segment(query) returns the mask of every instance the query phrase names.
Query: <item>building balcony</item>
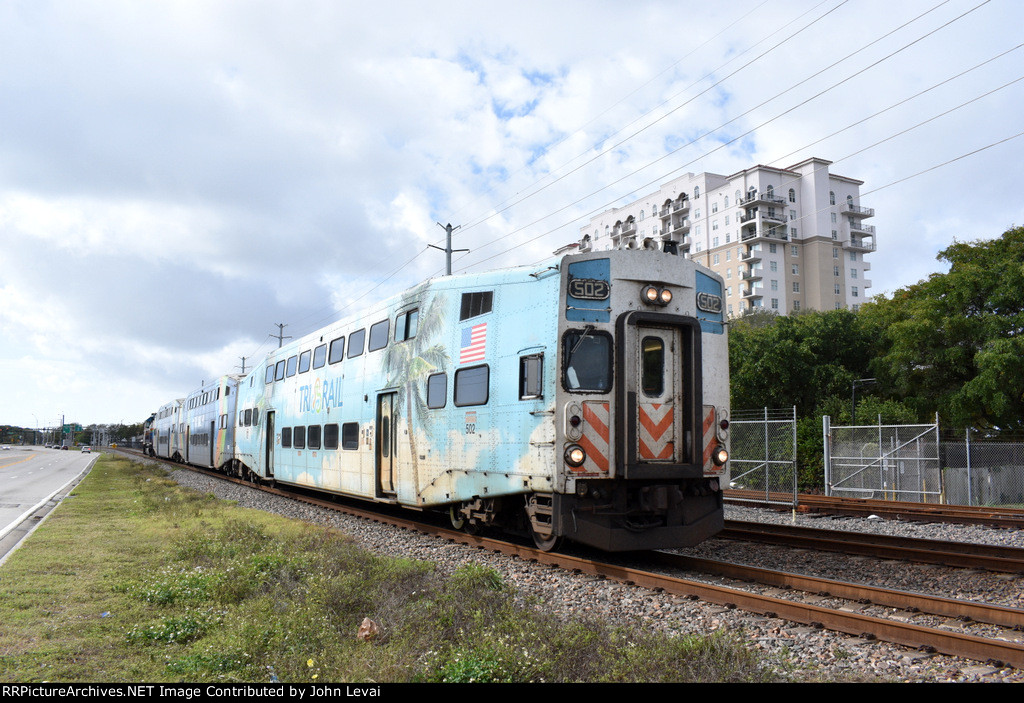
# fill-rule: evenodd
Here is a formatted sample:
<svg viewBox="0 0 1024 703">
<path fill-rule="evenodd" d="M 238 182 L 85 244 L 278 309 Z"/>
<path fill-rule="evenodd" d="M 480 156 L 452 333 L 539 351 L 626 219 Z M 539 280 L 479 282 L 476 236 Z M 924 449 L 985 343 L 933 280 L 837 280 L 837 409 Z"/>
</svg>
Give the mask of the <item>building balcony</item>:
<svg viewBox="0 0 1024 703">
<path fill-rule="evenodd" d="M 755 193 L 747 193 L 741 202 L 741 205 L 746 206 L 758 203 L 762 203 L 782 205 L 786 203 L 785 199 L 777 196 L 772 193 L 763 192 L 759 193 L 753 192 Z"/>
<path fill-rule="evenodd" d="M 761 268 L 754 268 L 744 271 L 741 275 L 741 279 L 744 281 L 750 281 L 761 280 L 763 277 Z"/>
<path fill-rule="evenodd" d="M 851 240 L 843 243 L 843 248 L 851 251 L 872 252 L 876 251 L 876 246 L 873 237 L 866 239 L 858 237 L 851 237 Z"/>
<path fill-rule="evenodd" d="M 762 260 L 761 253 L 759 250 L 751 249 L 741 254 L 741 261 L 748 263 L 752 263 L 757 262 Z"/>
<path fill-rule="evenodd" d="M 789 237 L 784 227 L 773 230 L 772 228 L 764 228 L 756 229 L 752 227 L 742 229 L 741 234 L 741 241 L 746 242 L 754 242 L 762 240 L 783 241 L 788 241 Z"/>
<path fill-rule="evenodd" d="M 869 235 L 874 236 L 876 230 L 875 226 L 865 225 L 860 222 L 851 223 L 850 228 L 851 232 L 863 233 Z"/>
<path fill-rule="evenodd" d="M 875 213 L 873 208 L 869 208 L 863 207 L 846 202 L 841 205 L 839 213 L 861 217 L 872 217 Z"/>
<path fill-rule="evenodd" d="M 758 287 L 750 286 L 741 288 L 741 297 L 746 300 L 751 300 L 763 298 L 762 288 Z"/>
<path fill-rule="evenodd" d="M 682 219 L 673 224 L 671 232 L 673 236 L 682 236 L 689 232 L 691 224 L 689 219 Z"/>
</svg>

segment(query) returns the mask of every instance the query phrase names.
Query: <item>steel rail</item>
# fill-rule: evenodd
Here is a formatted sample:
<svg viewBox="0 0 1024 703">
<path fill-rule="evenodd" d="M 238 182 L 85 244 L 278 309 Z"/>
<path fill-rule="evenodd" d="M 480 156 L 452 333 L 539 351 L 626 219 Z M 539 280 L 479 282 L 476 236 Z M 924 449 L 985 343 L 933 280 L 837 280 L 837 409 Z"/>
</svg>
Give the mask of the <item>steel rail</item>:
<svg viewBox="0 0 1024 703">
<path fill-rule="evenodd" d="M 920 503 L 874 499 L 864 499 L 802 494 L 797 497 L 796 510 L 800 512 L 818 512 L 854 516 L 878 515 L 901 520 L 913 521 L 946 522 L 960 524 L 987 525 L 997 527 L 1024 527 L 1024 512 L 1018 509 L 994 507 Z M 767 493 L 760 491 L 730 489 L 725 492 L 725 501 L 730 504 L 747 505 L 756 504 L 776 510 L 793 502 L 793 493 Z"/>
<path fill-rule="evenodd" d="M 738 580 L 753 581 L 764 585 L 795 590 L 876 605 L 959 619 L 968 618 L 973 621 L 1009 628 L 1024 630 L 1024 610 L 1003 606 L 972 602 L 928 594 L 902 591 L 750 566 L 659 551 L 649 554 L 651 559 L 668 567 L 710 573 Z"/>
<path fill-rule="evenodd" d="M 967 568 L 979 568 L 1002 573 L 1024 573 L 1024 550 L 1010 547 L 906 538 L 866 533 L 750 522 L 727 521 L 725 530 L 717 535 L 722 538 L 813 549 Z"/>
</svg>

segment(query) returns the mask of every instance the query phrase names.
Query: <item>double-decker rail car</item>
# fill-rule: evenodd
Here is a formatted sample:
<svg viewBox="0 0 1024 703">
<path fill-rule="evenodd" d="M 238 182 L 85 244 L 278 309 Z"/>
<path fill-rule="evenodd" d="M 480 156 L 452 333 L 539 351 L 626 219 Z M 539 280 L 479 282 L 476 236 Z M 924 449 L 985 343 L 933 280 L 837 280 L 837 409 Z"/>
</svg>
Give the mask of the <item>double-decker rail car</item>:
<svg viewBox="0 0 1024 703">
<path fill-rule="evenodd" d="M 184 399 L 176 399 L 161 406 L 155 414 L 151 427 L 152 455 L 160 458 L 172 460 L 181 460 L 184 456 L 184 448 L 180 439 L 183 435 L 183 424 L 181 418 L 181 410 Z"/>
<path fill-rule="evenodd" d="M 234 462 L 234 448 L 235 420 L 239 383 L 242 377 L 238 375 L 225 375 L 200 387 L 188 395 L 182 404 L 181 416 L 184 432 L 181 442 L 184 451 L 181 460 L 187 463 L 214 469 L 231 466 Z"/>
<path fill-rule="evenodd" d="M 530 533 L 539 546 L 551 549 L 562 537 L 611 551 L 693 545 L 715 534 L 723 525 L 722 491 L 728 480 L 728 357 L 721 277 L 678 255 L 644 249 L 572 253 L 545 265 L 434 279 L 272 351 L 237 387 L 237 411 L 230 469 L 240 475 L 410 507 L 448 511 L 453 524 L 472 530 L 488 525 Z"/>
<path fill-rule="evenodd" d="M 154 455 L 153 446 L 153 425 L 157 415 L 155 413 L 144 421 L 142 434 L 143 442 L 143 453 L 152 456 Z"/>
</svg>

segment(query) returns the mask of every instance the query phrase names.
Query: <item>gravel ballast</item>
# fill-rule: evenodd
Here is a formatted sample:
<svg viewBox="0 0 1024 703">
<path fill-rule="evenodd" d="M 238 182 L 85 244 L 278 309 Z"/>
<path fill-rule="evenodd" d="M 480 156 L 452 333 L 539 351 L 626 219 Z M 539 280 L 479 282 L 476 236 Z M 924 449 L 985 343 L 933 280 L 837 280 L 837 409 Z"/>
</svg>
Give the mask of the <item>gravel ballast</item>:
<svg viewBox="0 0 1024 703">
<path fill-rule="evenodd" d="M 471 561 L 492 567 L 521 594 L 532 596 L 564 615 L 597 617 L 632 627 L 675 633 L 708 633 L 722 629 L 736 634 L 763 654 L 767 663 L 799 680 L 833 681 L 837 680 L 931 682 L 1024 682 L 1024 672 L 836 633 L 592 577 L 579 575 L 422 535 L 283 498 L 185 470 L 170 473 L 179 484 L 254 508 L 338 529 L 377 554 L 433 561 L 445 572 Z M 792 549 L 716 539 L 680 553 L 836 579 L 1024 608 L 1024 577 Z M 920 538 L 1024 547 L 1024 539 L 1018 531 L 935 523 L 922 524 L 867 518 L 828 518 L 728 506 L 726 519 L 792 524 Z M 970 625 L 935 617 L 913 616 L 912 623 L 959 630 Z M 688 573 L 683 577 L 731 586 L 736 585 L 718 577 Z M 814 602 L 825 600 L 813 594 L 771 594 Z M 848 605 L 870 615 L 885 615 L 878 606 Z M 1024 642 L 1024 632 L 1001 632 L 1003 637 Z M 742 585 L 753 590 L 771 590 L 766 587 Z"/>
</svg>

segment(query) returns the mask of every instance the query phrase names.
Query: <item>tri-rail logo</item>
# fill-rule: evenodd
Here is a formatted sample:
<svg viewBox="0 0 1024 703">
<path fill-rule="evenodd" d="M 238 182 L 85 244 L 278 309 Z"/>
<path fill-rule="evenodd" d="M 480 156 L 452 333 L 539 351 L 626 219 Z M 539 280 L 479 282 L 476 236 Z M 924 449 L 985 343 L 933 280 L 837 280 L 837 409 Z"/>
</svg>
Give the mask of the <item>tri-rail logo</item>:
<svg viewBox="0 0 1024 703">
<path fill-rule="evenodd" d="M 718 314 L 722 312 L 722 298 L 720 296 L 705 292 L 699 292 L 696 296 L 696 305 L 698 309 L 709 313 Z"/>
<path fill-rule="evenodd" d="M 341 378 L 337 378 L 333 380 L 324 380 L 318 379 L 312 384 L 299 387 L 299 405 L 298 412 L 322 412 L 342 405 Z"/>
</svg>

